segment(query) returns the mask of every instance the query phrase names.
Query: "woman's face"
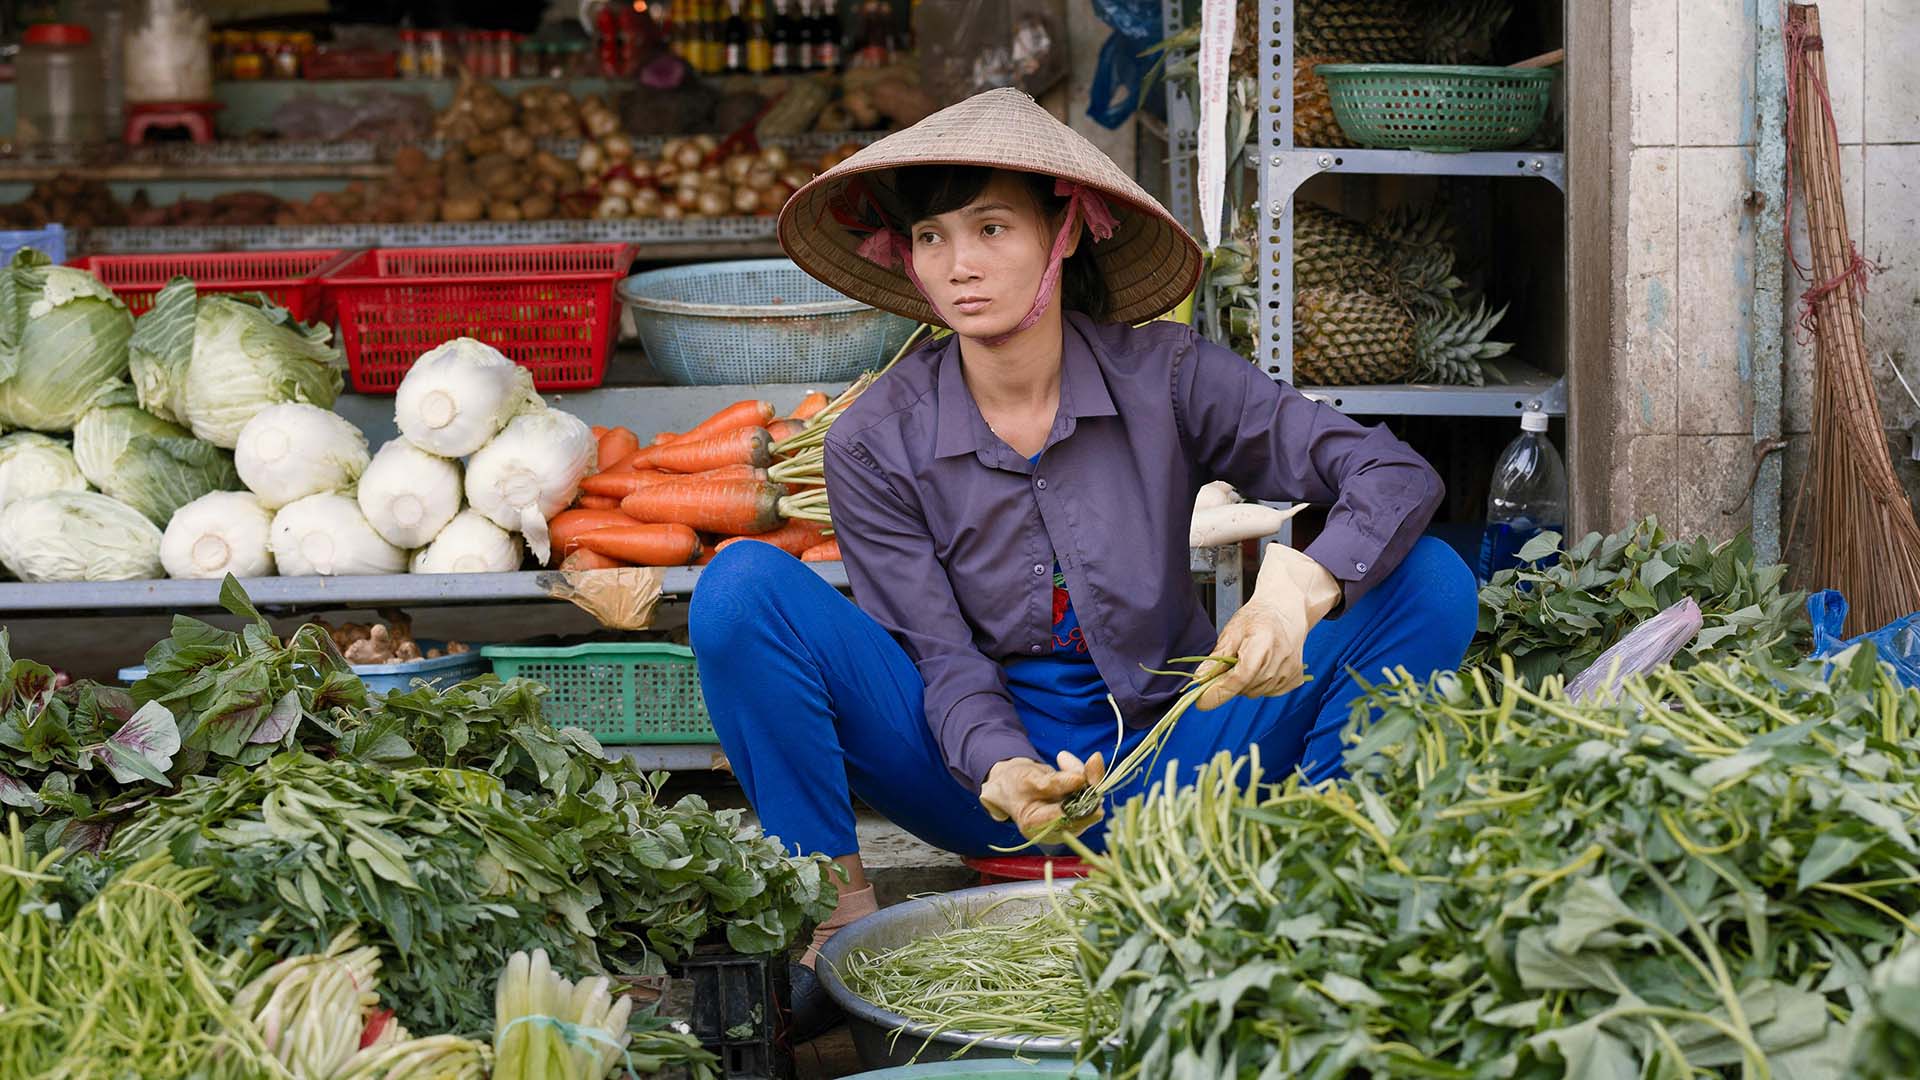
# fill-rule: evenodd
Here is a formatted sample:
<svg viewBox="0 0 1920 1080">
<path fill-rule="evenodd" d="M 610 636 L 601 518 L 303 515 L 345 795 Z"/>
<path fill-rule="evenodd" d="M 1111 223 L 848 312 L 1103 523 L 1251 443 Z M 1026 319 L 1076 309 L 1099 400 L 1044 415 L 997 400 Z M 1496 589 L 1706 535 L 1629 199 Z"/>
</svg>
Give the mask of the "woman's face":
<svg viewBox="0 0 1920 1080">
<path fill-rule="evenodd" d="M 955 332 L 971 338 L 993 338 L 1013 331 L 1030 311 L 1047 267 L 1056 226 L 1044 216 L 1026 183 L 1010 172 L 996 171 L 974 200 L 960 209 L 916 222 L 912 226 L 913 268 L 931 303 Z"/>
</svg>

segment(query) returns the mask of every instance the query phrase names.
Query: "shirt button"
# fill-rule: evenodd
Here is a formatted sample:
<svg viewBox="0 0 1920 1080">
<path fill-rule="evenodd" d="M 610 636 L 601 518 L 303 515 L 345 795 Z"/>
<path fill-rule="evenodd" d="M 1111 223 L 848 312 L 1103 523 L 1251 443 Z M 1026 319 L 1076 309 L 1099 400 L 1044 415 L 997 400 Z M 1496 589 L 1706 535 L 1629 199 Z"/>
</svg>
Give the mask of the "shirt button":
<svg viewBox="0 0 1920 1080">
<path fill-rule="evenodd" d="M 1036 479 L 1036 487 L 1041 490 L 1045 490 L 1047 487 L 1047 482 L 1044 478 Z"/>
<path fill-rule="evenodd" d="M 1034 564 L 1033 571 L 1035 575 L 1044 575 L 1046 570 L 1045 564 Z"/>
<path fill-rule="evenodd" d="M 1038 644 L 1030 645 L 1030 653 L 1037 655 L 1042 652 L 1042 646 Z"/>
<path fill-rule="evenodd" d="M 1364 574 L 1369 571 L 1369 564 L 1364 562 L 1356 563 L 1355 568 L 1358 573 Z"/>
</svg>

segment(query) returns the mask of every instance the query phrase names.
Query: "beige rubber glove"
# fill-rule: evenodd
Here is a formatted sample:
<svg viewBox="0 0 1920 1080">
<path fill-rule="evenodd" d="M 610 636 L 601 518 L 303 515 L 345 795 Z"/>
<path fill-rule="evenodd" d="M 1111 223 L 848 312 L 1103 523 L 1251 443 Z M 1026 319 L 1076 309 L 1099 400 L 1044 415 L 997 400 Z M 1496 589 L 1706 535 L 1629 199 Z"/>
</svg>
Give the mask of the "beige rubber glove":
<svg viewBox="0 0 1920 1080">
<path fill-rule="evenodd" d="M 1102 754 L 1096 752 L 1084 764 L 1071 752 L 1061 751 L 1057 757 L 1057 769 L 1030 758 L 1008 758 L 993 766 L 981 788 L 978 800 L 996 821 L 1012 820 L 1024 836 L 1031 838 L 1047 833 L 1062 814 L 1064 800 L 1083 789 L 1098 784 L 1106 772 Z M 1076 835 L 1100 819 L 1101 812 L 1097 810 L 1085 819 L 1065 823 L 1065 832 Z"/>
<path fill-rule="evenodd" d="M 1267 697 L 1281 695 L 1303 684 L 1305 676 L 1302 652 L 1308 631 L 1339 604 L 1343 588 L 1331 573 L 1309 556 L 1277 542 L 1267 545 L 1252 598 L 1227 622 L 1212 655 L 1234 657 L 1239 661 L 1201 696 L 1196 707 L 1208 711 L 1235 697 Z M 1207 679 L 1222 666 L 1210 661 L 1196 670 L 1196 679 Z"/>
</svg>

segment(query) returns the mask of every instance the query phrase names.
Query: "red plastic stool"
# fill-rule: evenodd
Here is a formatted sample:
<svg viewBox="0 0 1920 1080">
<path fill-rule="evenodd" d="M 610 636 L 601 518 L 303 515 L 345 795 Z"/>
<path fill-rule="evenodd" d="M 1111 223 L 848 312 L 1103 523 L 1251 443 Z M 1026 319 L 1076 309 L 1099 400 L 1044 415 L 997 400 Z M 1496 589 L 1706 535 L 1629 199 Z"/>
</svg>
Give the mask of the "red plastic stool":
<svg viewBox="0 0 1920 1080">
<path fill-rule="evenodd" d="M 211 143 L 215 141 L 213 113 L 224 106 L 219 102 L 204 103 L 136 103 L 128 106 L 123 135 L 125 143 L 130 146 L 139 145 L 153 132 L 171 129 L 185 129 L 193 143 Z"/>
<path fill-rule="evenodd" d="M 1001 856 L 979 858 L 967 858 L 963 860 L 968 867 L 979 872 L 981 886 L 1007 882 L 1045 880 L 1049 863 L 1054 879 L 1076 879 L 1088 876 L 1090 869 L 1077 857 Z"/>
</svg>

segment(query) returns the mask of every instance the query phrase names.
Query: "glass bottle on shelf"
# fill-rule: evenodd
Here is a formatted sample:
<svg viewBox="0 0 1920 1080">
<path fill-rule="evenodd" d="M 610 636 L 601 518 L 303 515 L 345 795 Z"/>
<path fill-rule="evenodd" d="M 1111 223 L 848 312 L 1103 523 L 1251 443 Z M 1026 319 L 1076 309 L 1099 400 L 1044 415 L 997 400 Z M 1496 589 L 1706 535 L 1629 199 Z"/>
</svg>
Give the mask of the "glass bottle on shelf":
<svg viewBox="0 0 1920 1080">
<path fill-rule="evenodd" d="M 818 70 L 833 71 L 841 66 L 840 25 L 835 9 L 835 0 L 816 0 L 818 8 L 815 18 L 815 48 L 814 52 L 815 66 Z"/>
<path fill-rule="evenodd" d="M 794 28 L 789 12 L 789 0 L 774 0 L 774 12 L 770 29 L 770 70 L 777 74 L 787 74 L 795 70 L 796 62 L 794 47 Z"/>
<path fill-rule="evenodd" d="M 405 79 L 411 79 L 420 77 L 420 46 L 418 32 L 411 28 L 402 28 L 399 32 L 399 47 L 396 57 L 396 70 L 399 77 Z"/>
<path fill-rule="evenodd" d="M 795 62 L 794 71 L 799 72 L 811 72 L 817 69 L 817 25 L 813 17 L 811 0 L 797 0 L 798 12 L 794 22 L 795 31 L 794 38 Z"/>
<path fill-rule="evenodd" d="M 728 15 L 723 27 L 723 39 L 724 51 L 723 62 L 724 70 L 730 74 L 746 73 L 748 66 L 748 29 L 742 10 L 742 0 L 728 0 Z"/>
<path fill-rule="evenodd" d="M 752 0 L 748 15 L 749 38 L 747 47 L 748 71 L 756 75 L 767 74 L 772 67 L 772 51 L 768 34 L 767 15 L 764 0 Z"/>
<path fill-rule="evenodd" d="M 511 78 L 515 76 L 516 38 L 520 36 L 512 32 L 503 30 L 494 32 L 491 40 L 494 74 L 500 78 Z"/>
</svg>

